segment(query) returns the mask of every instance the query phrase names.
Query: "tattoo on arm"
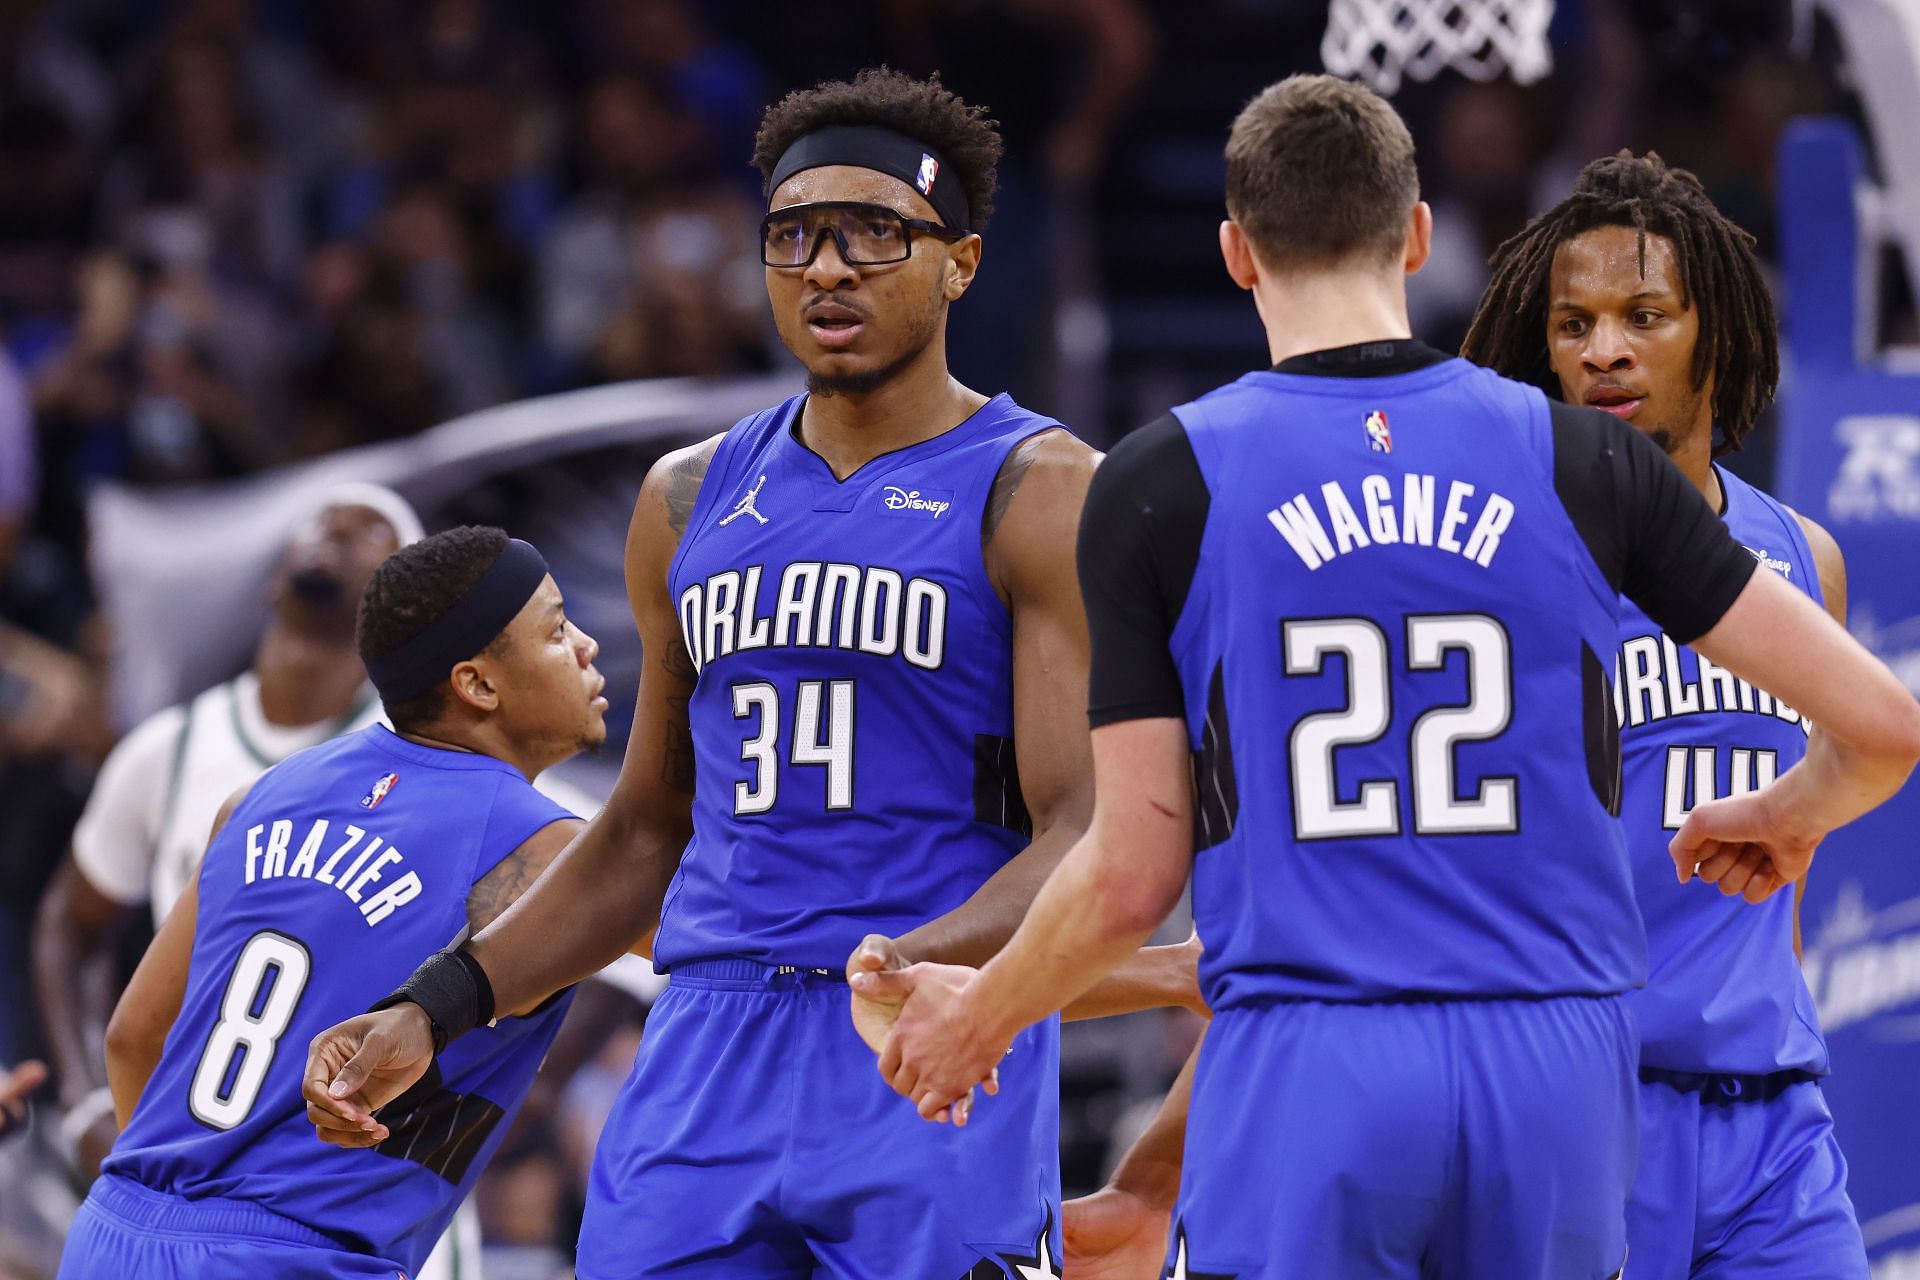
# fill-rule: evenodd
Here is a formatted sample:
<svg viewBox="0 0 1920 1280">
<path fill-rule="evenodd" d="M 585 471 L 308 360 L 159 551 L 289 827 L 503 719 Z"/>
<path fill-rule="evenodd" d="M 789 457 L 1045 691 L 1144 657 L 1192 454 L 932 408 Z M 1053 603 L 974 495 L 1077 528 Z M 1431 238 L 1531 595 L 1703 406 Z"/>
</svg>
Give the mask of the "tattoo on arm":
<svg viewBox="0 0 1920 1280">
<path fill-rule="evenodd" d="M 692 795 L 694 791 L 695 771 L 694 748 L 690 732 L 689 695 L 678 695 L 668 699 L 669 717 L 663 740 L 662 780 L 681 794 Z M 666 646 L 660 663 L 670 677 L 690 690 L 697 680 L 698 674 L 683 644 L 676 642 Z"/>
<path fill-rule="evenodd" d="M 470 935 L 480 932 L 506 911 L 532 884 L 544 868 L 544 861 L 537 866 L 524 848 L 507 856 L 473 886 L 468 895 L 467 908 Z"/>
<path fill-rule="evenodd" d="M 693 512 L 704 477 L 710 465 L 714 450 L 710 448 L 703 448 L 687 455 L 673 465 L 666 478 L 665 499 L 669 524 L 676 536 L 684 533 Z"/>
<path fill-rule="evenodd" d="M 983 546 L 989 544 L 1020 486 L 1035 460 L 1039 449 L 1049 433 L 1043 433 L 1030 438 L 1016 446 L 1003 462 L 991 488 L 982 522 L 981 537 Z"/>
</svg>

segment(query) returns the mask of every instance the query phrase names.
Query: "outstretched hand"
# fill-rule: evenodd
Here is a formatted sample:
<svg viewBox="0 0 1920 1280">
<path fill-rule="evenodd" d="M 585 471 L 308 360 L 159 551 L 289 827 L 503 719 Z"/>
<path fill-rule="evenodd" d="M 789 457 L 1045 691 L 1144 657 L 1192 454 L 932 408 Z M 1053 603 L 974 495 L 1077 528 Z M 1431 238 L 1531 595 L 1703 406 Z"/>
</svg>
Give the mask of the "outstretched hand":
<svg viewBox="0 0 1920 1280">
<path fill-rule="evenodd" d="M 323 1032 L 311 1042 L 302 1091 L 307 1101 L 307 1114 L 322 1141 L 345 1148 L 372 1147 L 391 1135 L 373 1113 L 400 1095 L 426 1073 L 433 1060 L 432 1034 L 426 1015 L 417 1005 L 405 1003 L 350 1019 Z"/>
<path fill-rule="evenodd" d="M 1723 895 L 1742 895 L 1749 903 L 1758 903 L 1806 874 L 1820 840 L 1790 830 L 1770 788 L 1697 804 L 1671 840 L 1670 850 L 1681 884 L 1695 876 L 1718 885 Z"/>
<path fill-rule="evenodd" d="M 921 962 L 899 970 L 856 972 L 850 980 L 857 997 L 895 1006 L 893 1029 L 882 1047 L 878 1065 L 882 1076 L 896 1092 L 914 1103 L 923 1119 L 965 1125 L 970 1114 L 975 1086 L 990 1095 L 998 1092 L 997 1065 L 1008 1049 L 1007 1039 L 996 1044 L 971 1013 L 963 995 L 979 973 L 971 967 Z"/>
</svg>

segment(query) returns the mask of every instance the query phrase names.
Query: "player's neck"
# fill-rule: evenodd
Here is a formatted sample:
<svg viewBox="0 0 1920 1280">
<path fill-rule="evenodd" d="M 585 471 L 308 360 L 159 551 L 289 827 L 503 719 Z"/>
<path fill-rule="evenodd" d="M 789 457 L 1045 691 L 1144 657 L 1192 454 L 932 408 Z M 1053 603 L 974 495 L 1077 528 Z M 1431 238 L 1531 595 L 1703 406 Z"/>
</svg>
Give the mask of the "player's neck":
<svg viewBox="0 0 1920 1280">
<path fill-rule="evenodd" d="M 259 679 L 262 710 L 269 724 L 293 727 L 337 719 L 347 714 L 362 697 L 367 677 L 352 640 L 309 637 L 277 621 L 268 627 L 255 654 L 254 670 Z"/>
<path fill-rule="evenodd" d="M 1716 468 L 1712 465 L 1712 432 L 1710 426 L 1696 431 L 1685 444 L 1668 456 L 1701 493 L 1715 514 L 1724 514 L 1725 496 Z"/>
<path fill-rule="evenodd" d="M 989 400 L 952 378 L 945 361 L 943 335 L 938 335 L 919 356 L 880 386 L 862 393 L 809 394 L 798 426 L 801 439 L 841 480 L 875 457 L 920 443 L 958 426 Z"/>
<path fill-rule="evenodd" d="M 436 748 L 488 756 L 507 764 L 519 771 L 531 783 L 544 771 L 566 758 L 567 753 L 559 756 L 526 749 L 523 744 L 515 743 L 496 721 L 490 719 L 469 723 L 436 722 L 399 733 L 404 739 Z"/>
<path fill-rule="evenodd" d="M 1252 292 L 1266 332 L 1270 359 L 1276 365 L 1298 355 L 1374 341 L 1411 337 L 1405 297 L 1404 276 L 1394 273 L 1346 271 L 1299 275 L 1261 275 Z"/>
</svg>

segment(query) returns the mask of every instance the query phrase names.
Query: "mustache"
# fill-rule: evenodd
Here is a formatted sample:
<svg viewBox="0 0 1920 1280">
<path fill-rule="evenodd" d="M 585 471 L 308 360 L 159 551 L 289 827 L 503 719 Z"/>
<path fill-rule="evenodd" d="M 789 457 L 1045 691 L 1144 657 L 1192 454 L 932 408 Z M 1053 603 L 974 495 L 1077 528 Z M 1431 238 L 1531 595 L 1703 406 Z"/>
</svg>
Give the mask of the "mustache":
<svg viewBox="0 0 1920 1280">
<path fill-rule="evenodd" d="M 829 312 L 841 317 L 851 317 L 862 321 L 871 320 L 872 314 L 864 305 L 858 305 L 842 297 L 829 294 L 818 294 L 802 305 L 802 320 L 811 320 L 818 313 Z"/>
</svg>

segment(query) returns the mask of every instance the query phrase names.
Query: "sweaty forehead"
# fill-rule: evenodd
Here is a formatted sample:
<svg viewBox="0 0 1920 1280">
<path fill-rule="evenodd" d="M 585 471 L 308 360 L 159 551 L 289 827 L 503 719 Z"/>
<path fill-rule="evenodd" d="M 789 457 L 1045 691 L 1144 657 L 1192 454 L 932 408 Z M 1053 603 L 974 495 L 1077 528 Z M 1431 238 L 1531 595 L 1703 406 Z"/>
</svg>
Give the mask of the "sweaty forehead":
<svg viewBox="0 0 1920 1280">
<path fill-rule="evenodd" d="M 1668 237 L 1650 231 L 1644 234 L 1644 276 L 1642 270 L 1641 233 L 1631 226 L 1610 226 L 1591 229 L 1569 240 L 1556 251 L 1551 269 L 1550 294 L 1555 303 L 1581 298 L 1627 298 L 1662 293 L 1677 299 L 1684 297 L 1684 283 L 1676 248 Z"/>
<path fill-rule="evenodd" d="M 905 182 L 888 174 L 852 165 L 832 165 L 802 170 L 787 179 L 771 193 L 770 211 L 799 204 L 839 201 L 881 204 L 907 216 L 937 222 L 942 219 L 931 203 Z"/>
</svg>

